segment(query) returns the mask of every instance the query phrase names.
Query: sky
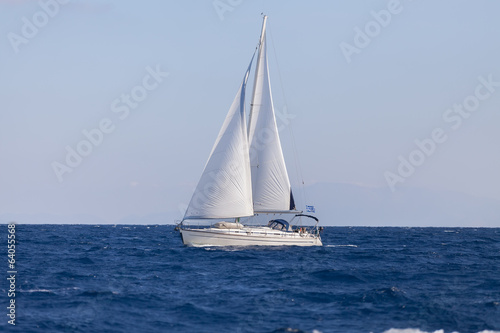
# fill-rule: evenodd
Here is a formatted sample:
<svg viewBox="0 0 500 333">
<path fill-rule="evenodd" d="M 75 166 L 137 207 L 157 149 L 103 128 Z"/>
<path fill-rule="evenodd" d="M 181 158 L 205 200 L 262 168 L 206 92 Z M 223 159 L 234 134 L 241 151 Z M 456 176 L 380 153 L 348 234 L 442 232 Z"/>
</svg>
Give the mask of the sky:
<svg viewBox="0 0 500 333">
<path fill-rule="evenodd" d="M 96 223 L 124 222 L 156 223 L 164 217 L 181 219 L 259 38 L 263 11 L 268 17 L 269 66 L 275 107 L 292 184 L 347 184 L 397 193 L 411 187 L 438 193 L 454 192 L 500 204 L 500 82 L 499 1 L 410 1 L 253 1 L 245 0 L 153 1 L 1 0 L 0 5 L 0 219 L 22 221 L 71 222 L 74 217 Z"/>
</svg>

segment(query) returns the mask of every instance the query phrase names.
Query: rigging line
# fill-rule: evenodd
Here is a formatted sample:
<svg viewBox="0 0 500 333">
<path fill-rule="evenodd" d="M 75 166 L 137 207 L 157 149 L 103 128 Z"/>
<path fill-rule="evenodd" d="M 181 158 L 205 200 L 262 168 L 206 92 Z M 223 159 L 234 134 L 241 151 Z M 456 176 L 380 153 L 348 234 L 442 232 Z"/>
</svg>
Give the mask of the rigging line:
<svg viewBox="0 0 500 333">
<path fill-rule="evenodd" d="M 305 191 L 305 187 L 303 175 L 298 154 L 298 150 L 296 144 L 294 133 L 292 127 L 292 121 L 289 121 L 288 127 L 290 135 L 292 139 L 292 148 L 294 156 L 294 160 L 296 176 L 300 184 L 302 194 L 303 204 L 304 205 L 308 204 Z M 280 83 L 282 96 L 285 103 L 286 108 L 288 104 L 286 98 L 282 79 L 276 52 L 275 47 L 274 39 L 273 38 L 271 29 L 268 29 L 271 39 L 273 50 L 274 55 Z"/>
<path fill-rule="evenodd" d="M 253 96 L 255 91 L 255 87 L 254 87 L 250 101 L 248 110 L 247 123 L 247 135 L 249 135 L 250 129 L 250 124 L 252 117 L 252 106 L 254 105 L 253 102 Z M 258 51 L 261 43 L 259 38 L 259 41 L 256 46 L 254 52 L 252 56 L 252 62 L 255 55 Z M 254 73 L 256 73 L 257 69 L 257 63 L 255 66 Z M 253 85 L 255 85 L 255 77 L 252 79 L 254 80 Z M 250 72 L 249 74 L 249 80 L 251 77 Z M 246 104 L 245 106 L 245 110 L 247 110 L 246 108 Z M 258 59 L 256 61 L 258 64 Z"/>
</svg>

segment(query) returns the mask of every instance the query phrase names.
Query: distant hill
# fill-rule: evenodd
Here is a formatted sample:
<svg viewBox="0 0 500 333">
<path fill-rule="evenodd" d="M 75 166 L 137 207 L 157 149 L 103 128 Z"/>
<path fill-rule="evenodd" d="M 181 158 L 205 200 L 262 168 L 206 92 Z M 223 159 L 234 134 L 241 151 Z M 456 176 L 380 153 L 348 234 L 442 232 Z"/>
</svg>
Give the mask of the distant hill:
<svg viewBox="0 0 500 333">
<path fill-rule="evenodd" d="M 104 224 L 107 222 L 100 218 L 93 215 L 87 214 L 62 215 L 54 214 L 28 214 L 20 213 L 16 214 L 9 213 L 5 214 L 0 214 L 0 223 L 7 223 L 11 222 L 27 224 Z"/>
<path fill-rule="evenodd" d="M 389 188 L 373 188 L 349 184 L 327 183 L 317 183 L 306 188 L 307 197 L 315 205 L 318 217 L 324 225 L 330 225 L 347 226 L 352 225 L 361 226 L 437 226 L 500 227 L 500 201 L 449 191 L 434 191 L 416 188 L 406 188 L 402 187 L 393 193 Z"/>
</svg>

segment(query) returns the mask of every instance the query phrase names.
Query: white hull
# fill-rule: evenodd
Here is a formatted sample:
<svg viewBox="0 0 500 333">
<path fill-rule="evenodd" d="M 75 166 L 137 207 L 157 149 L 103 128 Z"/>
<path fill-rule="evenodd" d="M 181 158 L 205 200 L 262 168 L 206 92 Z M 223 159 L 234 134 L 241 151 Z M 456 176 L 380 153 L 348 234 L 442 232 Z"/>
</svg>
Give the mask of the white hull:
<svg viewBox="0 0 500 333">
<path fill-rule="evenodd" d="M 206 228 L 204 229 L 180 229 L 182 240 L 185 245 L 198 247 L 205 246 L 322 246 L 321 238 L 312 234 L 307 233 L 287 232 L 279 231 L 266 227 L 261 227 L 257 228 L 229 229 Z"/>
</svg>

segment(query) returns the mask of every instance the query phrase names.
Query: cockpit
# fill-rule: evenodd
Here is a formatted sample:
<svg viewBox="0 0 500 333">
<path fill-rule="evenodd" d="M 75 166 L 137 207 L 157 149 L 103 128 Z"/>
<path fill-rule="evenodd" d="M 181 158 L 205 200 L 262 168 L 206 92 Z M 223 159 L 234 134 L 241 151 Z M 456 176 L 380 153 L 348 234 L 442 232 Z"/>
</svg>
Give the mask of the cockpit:
<svg viewBox="0 0 500 333">
<path fill-rule="evenodd" d="M 275 230 L 284 231 L 291 231 L 290 228 L 289 223 L 286 221 L 282 219 L 275 219 L 277 220 L 273 220 L 269 221 L 268 226 L 270 228 Z"/>
</svg>

